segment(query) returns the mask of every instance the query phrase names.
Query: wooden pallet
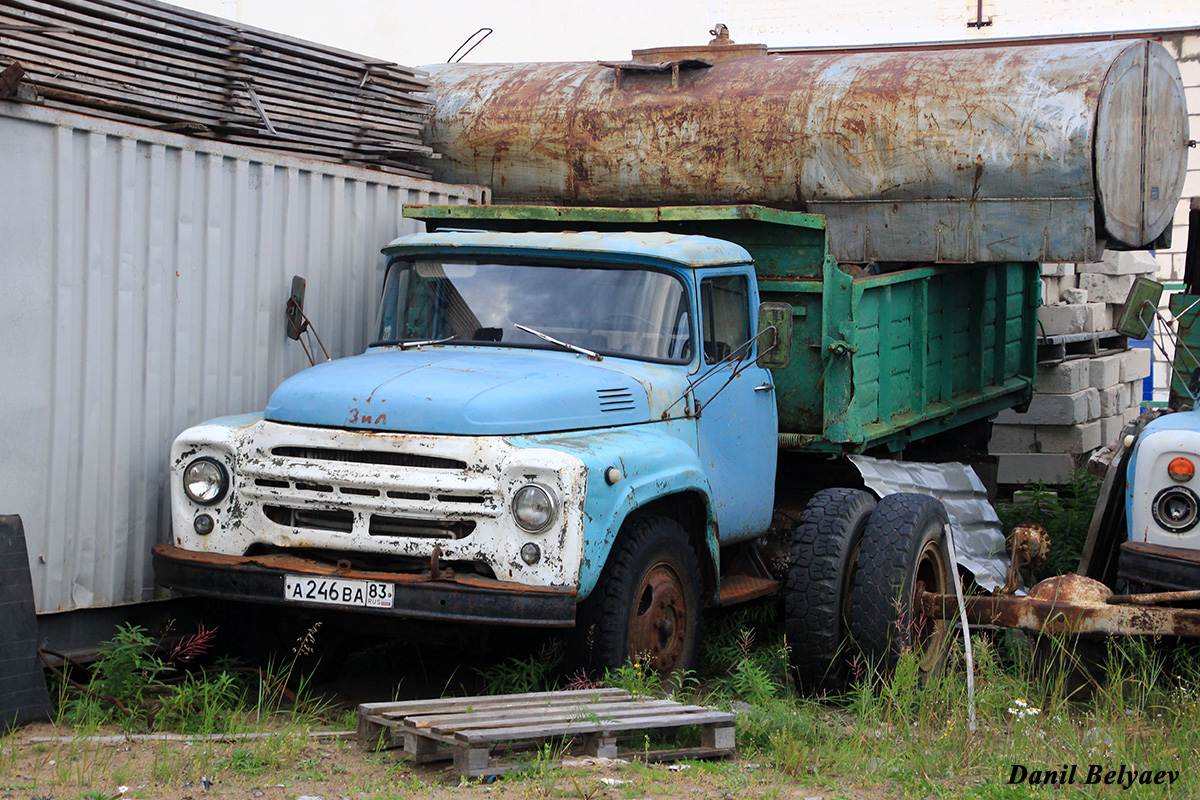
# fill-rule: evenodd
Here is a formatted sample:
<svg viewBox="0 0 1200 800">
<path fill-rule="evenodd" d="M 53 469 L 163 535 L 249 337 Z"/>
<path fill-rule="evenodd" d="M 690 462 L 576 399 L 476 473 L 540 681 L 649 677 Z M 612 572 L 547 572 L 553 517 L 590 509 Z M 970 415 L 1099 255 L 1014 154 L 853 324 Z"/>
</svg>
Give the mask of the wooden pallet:
<svg viewBox="0 0 1200 800">
<path fill-rule="evenodd" d="M 621 689 L 585 690 L 363 704 L 359 706 L 358 741 L 363 750 L 402 749 L 406 757 L 418 763 L 452 758 L 457 769 L 465 776 L 485 776 L 526 768 L 531 765 L 512 760 L 513 755 L 551 742 L 556 752 L 578 751 L 585 755 L 610 758 L 624 755 L 652 761 L 722 757 L 735 753 L 734 714 L 668 700 L 637 698 Z M 700 726 L 702 744 L 698 747 L 649 751 L 643 746 L 620 753 L 617 740 L 635 732 Z M 635 740 L 641 745 L 646 741 L 640 736 Z"/>
</svg>

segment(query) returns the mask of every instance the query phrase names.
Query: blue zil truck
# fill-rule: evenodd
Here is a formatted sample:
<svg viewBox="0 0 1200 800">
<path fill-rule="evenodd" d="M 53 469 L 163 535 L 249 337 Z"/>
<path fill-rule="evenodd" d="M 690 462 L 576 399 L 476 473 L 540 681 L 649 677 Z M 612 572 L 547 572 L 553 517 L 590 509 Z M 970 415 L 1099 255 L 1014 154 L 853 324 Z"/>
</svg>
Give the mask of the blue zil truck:
<svg viewBox="0 0 1200 800">
<path fill-rule="evenodd" d="M 276 388 L 262 413 L 212 420 L 182 432 L 171 451 L 173 540 L 153 548 L 157 580 L 181 592 L 307 608 L 344 608 L 366 615 L 568 629 L 573 661 L 608 668 L 642 655 L 663 673 L 695 663 L 704 611 L 783 591 L 793 664 L 804 689 L 834 691 L 844 682 L 848 638 L 870 659 L 886 661 L 913 645 L 934 654 L 946 630 L 937 602 L 950 596 L 954 570 L 946 545 L 947 512 L 928 492 L 871 493 L 843 455 L 869 453 L 891 458 L 932 437 L 985 426 L 988 416 L 1029 400 L 1035 373 L 1039 261 L 1099 259 L 1104 247 L 1153 247 L 1170 225 L 1182 178 L 1184 146 L 1158 140 L 1187 121 L 1175 62 L 1154 42 L 1108 42 L 1083 45 L 942 52 L 775 56 L 749 49 L 694 48 L 608 64 L 448 65 L 433 70 L 435 178 L 489 184 L 502 205 L 407 208 L 428 230 L 388 243 L 378 318 L 366 353 L 305 369 Z"/>
<path fill-rule="evenodd" d="M 374 342 L 365 354 L 316 365 L 281 383 L 261 414 L 209 421 L 181 433 L 172 449 L 174 542 L 153 549 L 159 582 L 188 592 L 304 606 L 347 606 L 369 614 L 575 629 L 573 653 L 582 663 L 613 667 L 642 654 L 663 672 L 694 664 L 703 609 L 763 596 L 789 580 L 795 603 L 794 635 L 809 624 L 829 660 L 841 646 L 839 598 L 851 591 L 877 612 L 855 617 L 880 627 L 873 638 L 886 648 L 900 590 L 948 592 L 950 569 L 943 547 L 945 514 L 932 497 L 893 495 L 880 502 L 862 489 L 828 486 L 837 454 L 904 446 L 914 439 L 983 418 L 1030 396 L 1038 265 L 1024 262 L 925 267 L 857 277 L 829 256 L 824 218 L 754 206 L 618 209 L 511 206 L 407 208 L 431 229 L 390 243 Z M 774 509 L 790 506 L 805 517 L 797 538 L 770 546 Z M 781 448 L 809 459 L 810 478 L 778 475 Z"/>
</svg>

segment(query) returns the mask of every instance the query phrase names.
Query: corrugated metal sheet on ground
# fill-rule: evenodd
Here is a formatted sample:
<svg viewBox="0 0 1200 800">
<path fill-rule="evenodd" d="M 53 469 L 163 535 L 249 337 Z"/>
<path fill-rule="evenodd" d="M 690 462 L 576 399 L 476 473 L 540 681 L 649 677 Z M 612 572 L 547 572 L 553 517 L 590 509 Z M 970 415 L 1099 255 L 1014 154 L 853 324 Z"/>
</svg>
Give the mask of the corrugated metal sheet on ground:
<svg viewBox="0 0 1200 800">
<path fill-rule="evenodd" d="M 451 185 L 257 151 L 46 109 L 0 102 L 0 380 L 0 513 L 21 514 L 26 529 L 38 613 L 143 601 L 154 597 L 149 547 L 169 534 L 165 487 L 169 443 L 181 429 L 209 417 L 261 409 L 275 384 L 308 364 L 299 345 L 285 337 L 284 308 L 294 273 L 308 278 L 308 314 L 334 357 L 363 350 L 373 317 L 383 264 L 379 248 L 398 235 L 419 229 L 400 215 L 404 203 L 479 203 L 486 189 Z"/>
<path fill-rule="evenodd" d="M 955 462 L 937 464 L 893 461 L 853 455 L 850 459 L 861 473 L 867 486 L 881 496 L 901 492 L 910 492 L 933 496 L 943 503 L 950 521 L 959 565 L 971 571 L 979 585 L 992 592 L 1005 583 L 1008 562 L 1004 537 L 998 515 L 987 499 L 986 489 L 971 467 Z"/>
</svg>

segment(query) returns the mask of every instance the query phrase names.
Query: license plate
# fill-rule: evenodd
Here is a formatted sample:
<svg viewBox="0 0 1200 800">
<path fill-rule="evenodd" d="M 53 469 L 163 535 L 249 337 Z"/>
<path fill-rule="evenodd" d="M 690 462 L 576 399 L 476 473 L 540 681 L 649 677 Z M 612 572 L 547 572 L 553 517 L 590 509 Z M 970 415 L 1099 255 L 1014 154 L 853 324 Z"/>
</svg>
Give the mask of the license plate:
<svg viewBox="0 0 1200 800">
<path fill-rule="evenodd" d="M 285 599 L 290 601 L 323 603 L 335 605 L 386 608 L 392 608 L 394 600 L 394 585 L 387 582 L 350 579 L 318 578 L 298 575 L 285 575 Z"/>
</svg>

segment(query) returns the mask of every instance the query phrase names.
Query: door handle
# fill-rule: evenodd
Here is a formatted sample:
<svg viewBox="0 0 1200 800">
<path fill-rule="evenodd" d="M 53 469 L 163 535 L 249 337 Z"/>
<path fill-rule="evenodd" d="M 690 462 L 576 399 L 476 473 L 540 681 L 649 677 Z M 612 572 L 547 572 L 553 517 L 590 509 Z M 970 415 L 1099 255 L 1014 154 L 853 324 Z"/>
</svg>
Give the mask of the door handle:
<svg viewBox="0 0 1200 800">
<path fill-rule="evenodd" d="M 755 387 L 754 391 L 759 392 L 769 392 L 774 390 L 774 386 L 771 384 L 765 382 L 757 387 Z"/>
</svg>

